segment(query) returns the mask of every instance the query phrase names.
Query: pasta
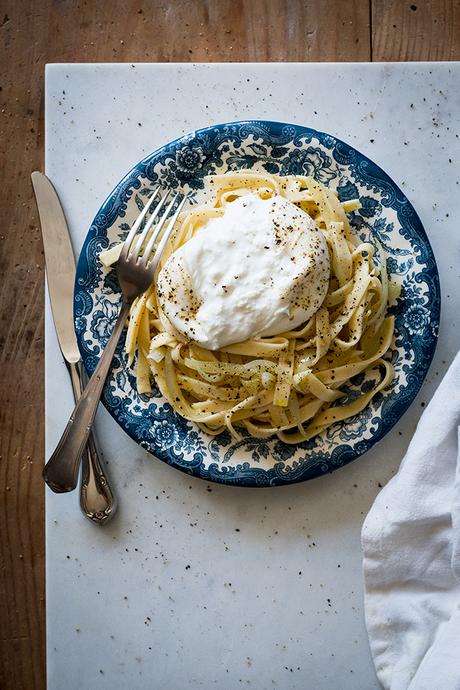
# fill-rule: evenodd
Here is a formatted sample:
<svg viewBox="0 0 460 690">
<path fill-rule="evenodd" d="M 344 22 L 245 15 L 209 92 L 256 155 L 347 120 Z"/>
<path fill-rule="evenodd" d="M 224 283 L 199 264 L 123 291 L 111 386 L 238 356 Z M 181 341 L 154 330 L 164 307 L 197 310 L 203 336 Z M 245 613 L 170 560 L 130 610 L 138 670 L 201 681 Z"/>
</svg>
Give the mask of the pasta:
<svg viewBox="0 0 460 690">
<path fill-rule="evenodd" d="M 243 195 L 256 194 L 263 198 L 279 195 L 292 202 L 312 217 L 325 236 L 330 257 L 331 275 L 328 292 L 322 305 L 310 320 L 300 327 L 272 337 L 259 337 L 212 351 L 204 349 L 176 332 L 163 313 L 153 284 L 131 307 L 125 346 L 129 365 L 135 364 L 138 393 L 149 394 L 154 379 L 163 395 L 177 412 L 210 434 L 218 434 L 226 429 L 238 439 L 241 427 L 255 437 L 277 436 L 286 443 L 298 443 L 311 438 L 325 429 L 360 412 L 393 378 L 393 366 L 384 357 L 391 345 L 395 320 L 387 314 L 390 287 L 382 248 L 378 244 L 379 263 L 374 259 L 374 244 L 360 241 L 352 231 L 346 214 L 360 207 L 357 200 L 341 203 L 333 191 L 312 178 L 300 176 L 279 176 L 245 171 L 211 176 L 206 179 L 207 198 L 203 204 L 191 207 L 180 215 L 172 238 L 162 258 L 162 266 L 170 254 L 187 241 L 210 219 L 222 215 L 226 205 Z M 348 400 L 344 389 L 355 375 L 366 372 L 372 384 L 356 397 Z M 117 261 L 121 245 L 117 245 L 99 255 L 103 265 L 110 266 Z"/>
</svg>

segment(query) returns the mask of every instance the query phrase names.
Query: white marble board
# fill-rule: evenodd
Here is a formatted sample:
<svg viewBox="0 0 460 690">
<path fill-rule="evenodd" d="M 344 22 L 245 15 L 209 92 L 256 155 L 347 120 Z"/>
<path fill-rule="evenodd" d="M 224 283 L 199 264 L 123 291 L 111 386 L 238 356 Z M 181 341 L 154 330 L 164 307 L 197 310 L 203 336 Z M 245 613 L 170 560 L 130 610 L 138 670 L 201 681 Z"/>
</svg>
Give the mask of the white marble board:
<svg viewBox="0 0 460 690">
<path fill-rule="evenodd" d="M 313 690 L 377 690 L 363 618 L 360 531 L 363 519 L 379 489 L 396 471 L 422 410 L 458 348 L 460 253 L 459 204 L 460 124 L 460 63 L 410 64 L 176 64 L 48 65 L 46 73 L 46 169 L 62 199 L 77 254 L 100 203 L 129 168 L 147 153 L 182 133 L 214 123 L 249 118 L 278 120 L 310 126 L 342 138 L 376 161 L 403 189 L 418 211 L 432 244 L 440 271 L 443 301 L 439 346 L 425 385 L 409 411 L 377 447 L 347 467 L 312 482 L 276 489 L 242 489 L 204 483 L 166 466 L 137 447 L 103 409 L 98 413 L 97 432 L 121 504 L 112 524 L 99 530 L 81 517 L 76 495 L 46 494 L 47 569 L 47 649 L 49 690 L 142 690 L 186 690 L 190 688 Z M 53 449 L 72 406 L 71 391 L 46 304 L 46 453 Z"/>
</svg>

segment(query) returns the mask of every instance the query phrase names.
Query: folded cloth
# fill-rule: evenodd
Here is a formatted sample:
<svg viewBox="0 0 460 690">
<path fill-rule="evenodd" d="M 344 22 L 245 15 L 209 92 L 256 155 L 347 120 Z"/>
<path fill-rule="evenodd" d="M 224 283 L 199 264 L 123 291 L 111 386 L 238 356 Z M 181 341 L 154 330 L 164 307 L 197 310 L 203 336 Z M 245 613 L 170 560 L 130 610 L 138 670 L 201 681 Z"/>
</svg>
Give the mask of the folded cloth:
<svg viewBox="0 0 460 690">
<path fill-rule="evenodd" d="M 460 690 L 460 434 L 460 357 L 459 353 L 421 418 L 406 455 L 397 474 L 378 495 L 364 523 L 362 537 L 365 590 L 365 614 L 371 649 L 378 678 L 386 690 Z"/>
</svg>

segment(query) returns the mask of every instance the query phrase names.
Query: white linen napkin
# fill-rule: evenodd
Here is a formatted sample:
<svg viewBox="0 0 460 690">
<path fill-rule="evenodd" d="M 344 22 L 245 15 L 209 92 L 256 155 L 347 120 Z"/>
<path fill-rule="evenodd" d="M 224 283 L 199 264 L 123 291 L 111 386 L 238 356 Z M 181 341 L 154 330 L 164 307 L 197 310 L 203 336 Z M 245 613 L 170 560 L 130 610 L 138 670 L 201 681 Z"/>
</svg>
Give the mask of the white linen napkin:
<svg viewBox="0 0 460 690">
<path fill-rule="evenodd" d="M 406 455 L 397 474 L 378 495 L 364 523 L 362 537 L 365 596 L 365 614 L 371 649 L 378 677 L 385 690 L 460 690 L 460 458 L 459 454 L 460 394 L 460 357 L 459 353 L 421 418 Z"/>
</svg>

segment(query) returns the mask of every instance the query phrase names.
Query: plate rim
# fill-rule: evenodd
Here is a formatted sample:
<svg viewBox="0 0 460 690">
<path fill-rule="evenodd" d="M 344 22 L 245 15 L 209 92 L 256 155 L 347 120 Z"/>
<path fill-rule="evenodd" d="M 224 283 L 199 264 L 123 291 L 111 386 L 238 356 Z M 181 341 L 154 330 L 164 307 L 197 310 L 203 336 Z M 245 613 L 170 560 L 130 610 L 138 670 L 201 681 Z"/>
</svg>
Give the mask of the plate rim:
<svg viewBox="0 0 460 690">
<path fill-rule="evenodd" d="M 361 161 L 368 163 L 378 172 L 379 180 L 386 182 L 397 195 L 399 200 L 404 199 L 417 223 L 415 231 L 430 254 L 433 264 L 430 268 L 430 277 L 433 281 L 436 293 L 436 311 L 430 319 L 430 325 L 435 327 L 430 339 L 430 349 L 425 361 L 425 370 L 417 382 L 413 383 L 406 400 L 401 400 L 396 417 L 387 422 L 382 421 L 382 427 L 376 435 L 364 441 L 365 448 L 352 448 L 351 457 L 346 457 L 342 463 L 323 471 L 311 473 L 307 470 L 290 477 L 289 473 L 284 477 L 278 474 L 269 481 L 258 482 L 255 477 L 268 477 L 276 466 L 286 467 L 286 462 L 278 461 L 269 470 L 259 467 L 250 467 L 251 475 L 244 476 L 244 461 L 235 466 L 240 469 L 240 474 L 225 476 L 230 467 L 222 466 L 216 475 L 211 471 L 218 466 L 215 462 L 211 462 L 208 468 L 191 463 L 179 464 L 170 458 L 166 449 L 157 447 L 154 451 L 144 447 L 136 436 L 134 431 L 124 426 L 117 417 L 112 407 L 102 395 L 101 402 L 120 428 L 126 433 L 145 451 L 176 469 L 205 481 L 247 488 L 270 488 L 276 486 L 286 486 L 312 480 L 336 471 L 362 456 L 382 440 L 404 416 L 420 391 L 433 361 L 439 338 L 439 329 L 442 305 L 439 273 L 435 255 L 429 238 L 418 214 L 408 197 L 381 166 L 350 144 L 335 135 L 303 125 L 274 120 L 258 119 L 245 119 L 217 123 L 189 131 L 153 150 L 137 162 L 115 185 L 100 205 L 86 233 L 78 258 L 75 275 L 73 306 L 74 327 L 76 322 L 77 295 L 85 290 L 77 284 L 85 265 L 89 267 L 86 249 L 91 240 L 90 231 L 102 210 L 117 190 L 138 172 L 141 166 L 154 157 L 159 157 L 173 147 L 189 143 L 194 138 L 212 130 L 221 130 L 227 127 L 266 126 L 268 131 L 272 128 L 293 128 L 295 135 L 311 135 L 321 142 L 327 137 L 347 150 L 356 153 Z M 84 367 L 89 375 L 88 361 L 89 356 L 83 347 L 81 338 L 76 331 L 78 347 Z M 100 354 L 93 356 L 99 359 Z"/>
</svg>

